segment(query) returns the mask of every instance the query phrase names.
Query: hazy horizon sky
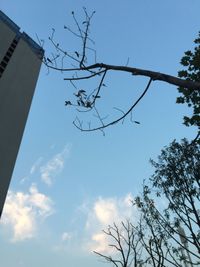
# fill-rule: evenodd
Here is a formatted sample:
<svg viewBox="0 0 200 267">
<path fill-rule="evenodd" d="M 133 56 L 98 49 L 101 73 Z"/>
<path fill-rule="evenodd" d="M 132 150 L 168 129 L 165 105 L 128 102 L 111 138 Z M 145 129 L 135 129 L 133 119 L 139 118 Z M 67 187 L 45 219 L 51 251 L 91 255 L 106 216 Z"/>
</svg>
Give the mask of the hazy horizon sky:
<svg viewBox="0 0 200 267">
<path fill-rule="evenodd" d="M 30 112 L 8 194 L 0 226 L 0 238 L 1 266 L 6 267 L 38 267 L 47 266 L 51 267 L 78 266 L 97 267 L 105 265 L 91 251 L 96 249 L 103 252 L 106 248 L 102 230 L 114 221 L 118 222 L 124 218 L 129 217 L 134 221 L 135 211 L 129 201 L 141 191 L 143 180 L 149 178 L 153 171 L 149 162 L 150 157 L 156 159 L 161 149 L 175 139 L 179 140 L 185 137 L 190 139 L 195 137 L 195 130 L 184 126 L 182 122 L 183 115 L 191 111 L 186 106 L 176 104 L 177 90 L 175 86 L 160 82 L 154 82 L 147 94 L 133 112 L 133 118 L 141 124 L 135 124 L 126 119 L 124 123 L 106 129 L 104 137 L 101 132 L 84 133 L 77 130 L 72 124 L 77 112 L 64 106 L 65 100 L 73 96 L 72 86 L 63 79 L 68 74 L 51 72 L 47 75 L 47 69 L 42 66 Z M 89 12 L 96 11 L 91 27 L 91 33 L 97 53 L 97 61 L 124 66 L 128 62 L 130 66 L 162 72 L 176 76 L 181 67 L 179 62 L 185 51 L 193 48 L 193 41 L 198 34 L 200 22 L 199 12 L 200 2 L 187 0 L 167 1 L 152 0 L 100 1 L 72 0 L 48 1 L 0 0 L 0 9 L 37 42 L 37 36 L 45 41 L 44 47 L 47 54 L 51 54 L 51 47 L 48 40 L 52 28 L 56 29 L 56 37 L 60 44 L 76 50 L 79 44 L 77 39 L 64 31 L 64 24 L 73 28 L 72 11 L 81 19 L 83 14 L 82 7 L 85 6 Z M 126 109 L 142 91 L 148 79 L 120 73 L 111 73 L 106 81 L 106 87 L 100 103 L 100 109 L 105 116 L 112 112 L 117 115 L 116 106 Z"/>
</svg>

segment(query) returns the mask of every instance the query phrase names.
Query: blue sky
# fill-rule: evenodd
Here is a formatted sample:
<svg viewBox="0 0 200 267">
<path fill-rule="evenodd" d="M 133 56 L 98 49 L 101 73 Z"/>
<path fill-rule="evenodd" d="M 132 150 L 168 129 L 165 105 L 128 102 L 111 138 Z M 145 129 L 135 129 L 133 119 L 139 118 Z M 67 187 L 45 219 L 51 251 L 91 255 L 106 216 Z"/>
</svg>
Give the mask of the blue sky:
<svg viewBox="0 0 200 267">
<path fill-rule="evenodd" d="M 128 201 L 140 191 L 143 179 L 148 179 L 152 172 L 148 159 L 156 158 L 163 146 L 167 145 L 175 138 L 179 140 L 184 137 L 193 138 L 196 132 L 182 125 L 182 117 L 190 111 L 185 107 L 174 103 L 177 95 L 176 87 L 159 82 L 154 82 L 147 95 L 134 111 L 133 117 L 142 124 L 133 124 L 127 119 L 124 123 L 107 129 L 104 137 L 101 132 L 83 133 L 77 130 L 71 123 L 76 115 L 75 111 L 64 106 L 64 101 L 73 95 L 71 86 L 63 80 L 66 74 L 47 72 L 46 67 L 42 66 L 24 135 L 18 156 L 0 228 L 1 265 L 5 267 L 24 266 L 50 266 L 100 266 L 104 265 L 91 252 L 94 248 L 104 252 L 105 244 L 101 231 L 108 224 L 126 217 L 134 218 L 135 212 Z M 71 11 L 76 11 L 78 18 L 82 16 L 83 5 L 90 11 L 96 10 L 91 29 L 91 35 L 95 41 L 98 61 L 110 64 L 126 65 L 128 57 L 130 66 L 153 70 L 175 75 L 180 68 L 180 59 L 185 51 L 193 47 L 193 41 L 199 30 L 199 16 L 200 4 L 198 0 L 175 0 L 163 1 L 155 0 L 149 1 L 145 0 L 107 1 L 60 0 L 59 4 L 52 1 L 1 0 L 0 9 L 36 41 L 36 35 L 45 40 L 46 53 L 52 52 L 48 40 L 52 27 L 56 29 L 56 38 L 67 47 L 77 49 L 78 43 L 74 36 L 66 35 L 62 25 L 72 25 Z M 101 112 L 105 115 L 112 113 L 117 114 L 113 107 L 121 107 L 125 109 L 143 89 L 148 80 L 118 73 L 113 73 L 108 77 L 106 91 L 102 94 L 105 98 L 100 105 Z"/>
</svg>

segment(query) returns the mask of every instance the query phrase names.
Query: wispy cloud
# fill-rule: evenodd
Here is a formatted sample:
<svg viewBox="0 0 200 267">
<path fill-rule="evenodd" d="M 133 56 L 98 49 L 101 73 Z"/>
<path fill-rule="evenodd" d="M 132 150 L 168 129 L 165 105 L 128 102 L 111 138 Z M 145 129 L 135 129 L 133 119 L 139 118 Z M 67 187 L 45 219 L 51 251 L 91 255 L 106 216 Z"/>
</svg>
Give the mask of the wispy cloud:
<svg viewBox="0 0 200 267">
<path fill-rule="evenodd" d="M 138 212 L 136 208 L 131 204 L 131 200 L 133 200 L 133 197 L 130 193 L 125 196 L 121 198 L 105 198 L 99 197 L 93 204 L 91 208 L 89 208 L 83 205 L 87 213 L 87 220 L 85 225 L 85 229 L 88 235 L 86 244 L 82 245 L 89 251 L 97 251 L 101 253 L 110 253 L 110 249 L 108 245 L 108 240 L 102 230 L 107 229 L 108 225 L 115 223 L 119 225 L 122 221 L 127 220 L 132 220 L 132 221 L 136 220 Z"/>
<path fill-rule="evenodd" d="M 26 183 L 31 180 L 33 179 L 31 178 L 38 179 L 39 176 L 39 179 L 43 182 L 49 186 L 52 185 L 53 181 L 56 177 L 57 175 L 61 173 L 64 167 L 66 159 L 69 157 L 71 147 L 70 145 L 66 145 L 62 151 L 58 153 L 57 153 L 48 160 L 45 159 L 45 157 L 39 157 L 33 164 L 30 168 L 30 169 L 29 173 L 20 180 L 21 185 L 22 184 Z M 54 149 L 54 146 L 49 149 Z"/>
<path fill-rule="evenodd" d="M 69 156 L 70 148 L 71 147 L 67 146 L 59 153 L 58 153 L 54 156 L 44 165 L 40 167 L 40 172 L 42 181 L 48 185 L 52 185 L 52 182 L 55 177 L 62 171 L 64 167 L 65 159 Z"/>
<path fill-rule="evenodd" d="M 65 231 L 66 232 L 63 232 L 59 238 L 59 239 L 56 245 L 54 245 L 52 249 L 54 250 L 52 251 L 56 251 L 58 252 L 62 251 L 64 252 L 75 251 L 76 249 L 74 251 L 74 244 L 75 234 L 73 232 L 69 232 Z"/>
<path fill-rule="evenodd" d="M 35 237 L 38 228 L 38 224 L 42 221 L 47 217 L 53 213 L 53 203 L 51 199 L 47 196 L 39 192 L 35 184 L 30 186 L 28 193 L 18 192 L 9 191 L 5 204 L 1 223 L 6 227 L 10 227 L 12 234 L 11 241 L 14 242 L 21 241 Z"/>
<path fill-rule="evenodd" d="M 38 167 L 40 166 L 43 159 L 42 157 L 39 157 L 34 163 L 31 168 L 30 171 L 31 176 L 33 174 L 34 174 Z"/>
<path fill-rule="evenodd" d="M 20 180 L 20 184 L 24 184 L 25 182 L 27 183 L 32 178 L 35 173 L 37 173 L 37 172 L 41 165 L 43 160 L 43 157 L 39 157 L 33 164 L 30 169 L 29 173 Z"/>
</svg>

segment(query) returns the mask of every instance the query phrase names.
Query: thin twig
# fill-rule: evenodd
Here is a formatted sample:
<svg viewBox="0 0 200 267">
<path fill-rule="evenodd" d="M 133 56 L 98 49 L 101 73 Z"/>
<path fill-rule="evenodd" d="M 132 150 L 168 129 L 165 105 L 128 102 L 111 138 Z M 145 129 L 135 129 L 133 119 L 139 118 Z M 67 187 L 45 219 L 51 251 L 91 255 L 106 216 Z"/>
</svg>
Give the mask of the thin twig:
<svg viewBox="0 0 200 267">
<path fill-rule="evenodd" d="M 134 108 L 140 101 L 144 96 L 148 90 L 152 81 L 152 79 L 150 79 L 145 89 L 141 95 L 137 100 L 124 115 L 113 121 L 107 124 L 102 125 L 104 126 L 95 127 L 97 128 L 88 129 L 84 129 L 78 126 L 75 122 L 74 120 L 73 122 L 74 126 L 80 130 L 86 132 L 94 131 L 107 128 L 108 127 L 117 123 L 125 118 Z"/>
</svg>

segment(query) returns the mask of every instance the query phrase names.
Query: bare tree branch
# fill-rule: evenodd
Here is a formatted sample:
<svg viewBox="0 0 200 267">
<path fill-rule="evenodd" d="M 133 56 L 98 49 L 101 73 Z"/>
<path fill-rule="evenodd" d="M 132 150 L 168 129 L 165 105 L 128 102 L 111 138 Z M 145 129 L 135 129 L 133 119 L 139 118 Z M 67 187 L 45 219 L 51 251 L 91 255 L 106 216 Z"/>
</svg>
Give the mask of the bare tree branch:
<svg viewBox="0 0 200 267">
<path fill-rule="evenodd" d="M 76 124 L 74 120 L 73 124 L 75 125 L 75 127 L 82 131 L 88 132 L 90 131 L 94 131 L 104 129 L 110 126 L 119 122 L 125 118 L 134 108 L 137 105 L 147 92 L 149 88 L 152 81 L 152 79 L 150 79 L 145 89 L 141 95 L 137 100 L 130 108 L 127 112 L 123 114 L 124 115 L 115 120 L 111 122 L 95 128 L 89 129 L 85 129 Z"/>
<path fill-rule="evenodd" d="M 99 130 L 103 131 L 106 128 L 124 120 L 130 112 L 132 122 L 132 111 L 145 94 L 149 87 L 148 85 L 144 92 L 126 112 L 122 112 L 122 116 L 108 123 L 104 123 L 95 104 L 101 90 L 106 75 L 112 71 L 116 72 L 118 71 L 128 73 L 134 76 L 142 76 L 150 79 L 149 84 L 153 81 L 160 81 L 177 86 L 180 88 L 187 89 L 189 93 L 194 92 L 194 95 L 198 96 L 200 91 L 200 80 L 192 80 L 189 73 L 186 79 L 180 78 L 160 72 L 132 67 L 125 65 L 113 65 L 99 62 L 96 58 L 96 50 L 93 48 L 94 42 L 90 36 L 91 21 L 95 12 L 88 13 L 85 7 L 83 9 L 84 18 L 83 21 L 78 19 L 74 12 L 72 12 L 72 16 L 75 26 L 75 30 L 73 30 L 67 26 L 63 26 L 66 30 L 81 42 L 81 44 L 78 50 L 69 52 L 59 43 L 55 40 L 55 29 L 53 28 L 49 39 L 56 53 L 51 53 L 49 57 L 45 56 L 42 62 L 47 66 L 48 72 L 51 70 L 68 73 L 68 77 L 64 78 L 65 81 L 69 81 L 75 88 L 75 82 L 96 78 L 97 86 L 95 90 L 96 93 L 92 100 L 90 97 L 89 88 L 86 93 L 88 99 L 84 98 L 77 99 L 77 104 L 73 104 L 72 101 L 66 101 L 66 105 L 70 105 L 75 107 L 80 106 L 80 108 L 86 111 L 92 111 L 95 107 L 95 112 L 99 121 L 99 126 L 91 127 L 92 123 L 89 122 L 89 128 L 83 128 L 83 123 L 79 123 L 80 120 L 76 118 L 73 122 L 74 126 L 80 130 L 85 132 L 89 132 Z M 194 108 L 194 115 L 191 119 L 186 117 L 187 122 L 195 124 L 199 129 L 198 116 L 198 104 Z M 182 103 L 190 100 L 184 100 L 182 96 L 177 99 L 177 103 Z M 200 130 L 199 130 L 197 135 L 193 141 L 195 142 L 199 140 Z M 179 77 L 185 77 L 185 73 L 183 70 L 182 73 Z M 133 122 L 139 124 L 138 120 Z M 93 52 L 95 56 L 90 56 Z M 117 107 L 116 109 L 120 111 L 121 109 Z M 97 79 L 102 76 L 101 80 Z M 189 53 L 190 57 L 193 53 Z"/>
</svg>

